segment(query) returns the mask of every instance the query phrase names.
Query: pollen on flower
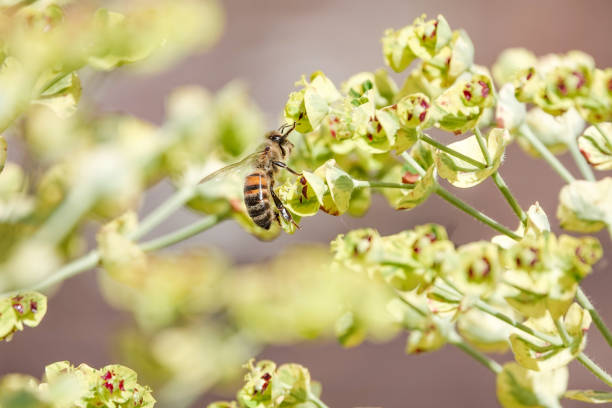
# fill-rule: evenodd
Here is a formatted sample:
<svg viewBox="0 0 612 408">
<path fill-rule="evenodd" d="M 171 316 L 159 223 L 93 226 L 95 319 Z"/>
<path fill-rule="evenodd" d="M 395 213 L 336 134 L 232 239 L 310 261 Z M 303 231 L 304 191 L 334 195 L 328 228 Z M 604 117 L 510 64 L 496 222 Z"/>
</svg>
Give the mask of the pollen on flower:
<svg viewBox="0 0 612 408">
<path fill-rule="evenodd" d="M 12 307 L 20 314 L 23 314 L 24 312 L 23 305 L 20 303 L 13 303 Z"/>
</svg>

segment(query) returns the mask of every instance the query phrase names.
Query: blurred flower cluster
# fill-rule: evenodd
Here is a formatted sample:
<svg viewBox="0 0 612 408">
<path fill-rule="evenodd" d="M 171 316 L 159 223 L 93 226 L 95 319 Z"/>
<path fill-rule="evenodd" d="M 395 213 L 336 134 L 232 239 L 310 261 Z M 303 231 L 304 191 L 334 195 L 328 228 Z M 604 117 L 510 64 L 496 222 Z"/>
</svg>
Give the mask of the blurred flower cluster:
<svg viewBox="0 0 612 408">
<path fill-rule="evenodd" d="M 356 346 L 366 339 L 377 341 L 387 340 L 396 333 L 397 327 L 384 307 L 393 295 L 384 284 L 373 284 L 365 277 L 333 269 L 330 255 L 326 248 L 311 246 L 291 248 L 267 263 L 235 266 L 223 255 L 210 249 L 178 254 L 146 255 L 144 268 L 118 268 L 112 265 L 99 275 L 103 294 L 113 306 L 132 312 L 137 326 L 126 329 L 117 335 L 117 346 L 122 361 L 138 371 L 156 391 L 156 398 L 165 406 L 186 406 L 203 392 L 214 385 L 235 378 L 237 368 L 266 345 L 293 343 L 306 340 L 336 338 L 345 346 Z"/>
</svg>

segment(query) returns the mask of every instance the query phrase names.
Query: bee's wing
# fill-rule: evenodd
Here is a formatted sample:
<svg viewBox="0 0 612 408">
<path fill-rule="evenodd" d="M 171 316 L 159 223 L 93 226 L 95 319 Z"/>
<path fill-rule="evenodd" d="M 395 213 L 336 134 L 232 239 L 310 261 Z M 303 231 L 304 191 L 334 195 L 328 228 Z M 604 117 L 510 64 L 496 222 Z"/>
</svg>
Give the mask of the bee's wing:
<svg viewBox="0 0 612 408">
<path fill-rule="evenodd" d="M 257 156 L 263 152 L 256 152 L 249 155 L 237 162 L 226 166 L 204 177 L 198 184 L 214 184 L 221 181 L 244 177 L 248 170 L 252 170 Z"/>
</svg>

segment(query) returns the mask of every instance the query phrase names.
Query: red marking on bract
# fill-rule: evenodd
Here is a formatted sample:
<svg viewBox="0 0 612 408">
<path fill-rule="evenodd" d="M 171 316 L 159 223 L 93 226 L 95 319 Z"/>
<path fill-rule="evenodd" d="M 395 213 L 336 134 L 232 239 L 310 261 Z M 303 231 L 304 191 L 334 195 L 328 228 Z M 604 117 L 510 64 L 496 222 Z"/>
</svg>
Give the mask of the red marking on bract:
<svg viewBox="0 0 612 408">
<path fill-rule="evenodd" d="M 470 266 L 468 270 L 468 277 L 471 279 L 475 278 L 474 277 L 474 272 L 472 267 Z"/>
<path fill-rule="evenodd" d="M 446 60 L 446 65 L 450 65 L 451 59 L 451 57 L 448 57 Z"/>
<path fill-rule="evenodd" d="M 307 186 L 305 186 L 303 187 L 301 192 L 304 198 L 308 199 L 307 190 L 308 190 Z"/>
<path fill-rule="evenodd" d="M 483 98 L 485 98 L 489 95 L 490 91 L 490 89 L 488 85 L 485 81 L 481 80 L 478 81 L 479 84 L 482 88 L 482 94 Z"/>
<path fill-rule="evenodd" d="M 392 104 L 394 105 L 390 106 L 390 109 L 395 110 L 397 110 L 397 104 Z"/>
<path fill-rule="evenodd" d="M 434 24 L 434 29 L 430 35 L 431 38 L 435 37 L 435 36 L 437 33 L 438 21 L 435 21 Z"/>
<path fill-rule="evenodd" d="M 106 382 L 105 381 L 104 386 L 111 394 L 114 390 L 114 387 L 112 383 L 108 382 Z"/>
<path fill-rule="evenodd" d="M 424 121 L 427 113 L 427 111 L 424 111 L 420 113 L 419 117 L 419 121 L 422 122 Z"/>
<path fill-rule="evenodd" d="M 409 121 L 413 118 L 413 114 L 411 111 L 409 114 L 408 112 L 407 121 Z"/>
<path fill-rule="evenodd" d="M 20 303 L 15 303 L 11 306 L 20 314 L 23 314 L 24 312 L 23 305 Z"/>
<path fill-rule="evenodd" d="M 367 137 L 369 141 L 373 141 L 373 135 L 369 133 L 368 132 Z"/>
<path fill-rule="evenodd" d="M 298 120 L 301 120 L 303 118 L 304 114 L 303 112 L 300 112 L 300 114 L 298 118 Z"/>
<path fill-rule="evenodd" d="M 563 79 L 559 79 L 558 84 L 557 82 L 557 87 L 561 94 L 566 95 L 568 91 L 567 92 L 567 87 Z"/>
<path fill-rule="evenodd" d="M 590 157 L 588 153 L 582 149 L 580 149 L 579 148 L 580 152 L 587 161 L 588 162 L 591 164 L 594 164 L 590 161 Z"/>
<path fill-rule="evenodd" d="M 578 83 L 576 84 L 576 88 L 579 89 L 583 86 L 585 85 L 586 81 L 585 77 L 582 73 L 575 71 L 571 73 L 578 79 Z"/>
<path fill-rule="evenodd" d="M 330 131 L 332 137 L 335 138 L 336 138 L 336 131 L 332 129 Z"/>
<path fill-rule="evenodd" d="M 102 379 L 107 380 L 111 379 L 113 375 L 110 371 L 108 371 L 102 376 L 101 377 Z"/>
<path fill-rule="evenodd" d="M 425 238 L 426 236 L 432 243 L 436 241 L 437 241 L 437 236 L 432 232 L 425 234 Z"/>
<path fill-rule="evenodd" d="M 333 121 L 336 123 L 339 123 L 340 121 L 338 117 L 334 117 Z"/>
<path fill-rule="evenodd" d="M 428 109 L 430 105 L 428 104 L 426 100 L 422 99 L 420 103 L 420 106 L 426 109 Z"/>
<path fill-rule="evenodd" d="M 265 382 L 262 386 L 261 392 L 264 393 L 268 387 L 269 386 L 269 382 Z"/>
<path fill-rule="evenodd" d="M 272 378 L 270 374 L 269 373 L 265 373 L 261 378 L 266 381 L 268 381 Z"/>
<path fill-rule="evenodd" d="M 467 90 L 464 90 L 463 93 L 464 96 L 467 101 L 470 101 L 472 96 L 471 92 Z"/>
<path fill-rule="evenodd" d="M 124 385 L 124 381 L 123 379 L 119 382 L 119 386 L 118 386 L 121 391 L 125 391 Z"/>
<path fill-rule="evenodd" d="M 31 301 L 30 304 L 30 310 L 34 313 L 36 313 L 38 309 L 37 302 L 33 301 Z"/>
<path fill-rule="evenodd" d="M 300 183 L 303 185 L 306 185 L 307 183 L 307 181 L 303 175 L 300 179 Z"/>
<path fill-rule="evenodd" d="M 378 122 L 377 131 L 378 132 L 380 133 L 382 129 L 382 125 L 379 123 Z"/>
<path fill-rule="evenodd" d="M 410 171 L 406 171 L 402 177 L 402 183 L 405 184 L 412 184 L 416 183 L 419 179 L 419 174 L 415 173 L 411 173 Z"/>
<path fill-rule="evenodd" d="M 23 296 L 19 295 L 14 297 L 11 299 L 15 302 L 18 302 L 22 300 L 23 298 Z"/>
<path fill-rule="evenodd" d="M 529 248 L 532 253 L 533 253 L 535 257 L 534 258 L 530 263 L 530 267 L 534 267 L 537 262 L 539 258 L 539 249 L 535 248 Z"/>
<path fill-rule="evenodd" d="M 530 68 L 528 71 L 528 73 L 526 77 L 527 80 L 530 80 L 532 78 L 535 71 L 534 68 Z"/>
<path fill-rule="evenodd" d="M 487 267 L 486 268 L 482 274 L 483 277 L 485 277 L 489 275 L 491 270 L 491 266 L 489 261 L 488 259 L 483 257 L 482 259 L 485 263 Z"/>
<path fill-rule="evenodd" d="M 612 77 L 608 82 L 607 86 L 609 91 L 612 92 Z"/>
</svg>

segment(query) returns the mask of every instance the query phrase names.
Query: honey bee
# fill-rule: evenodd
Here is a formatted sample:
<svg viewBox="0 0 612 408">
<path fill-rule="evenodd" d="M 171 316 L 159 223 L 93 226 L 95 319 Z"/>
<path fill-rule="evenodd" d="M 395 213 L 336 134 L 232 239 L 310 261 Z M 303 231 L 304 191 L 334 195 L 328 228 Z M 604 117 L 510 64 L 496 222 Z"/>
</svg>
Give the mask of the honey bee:
<svg viewBox="0 0 612 408">
<path fill-rule="evenodd" d="M 279 169 L 284 169 L 295 175 L 302 175 L 288 166 L 286 162 L 294 146 L 288 139 L 288 135 L 295 129 L 296 123 L 292 124 L 285 124 L 278 129 L 268 133 L 264 142 L 256 152 L 251 154 L 237 163 L 231 164 L 207 176 L 198 183 L 202 184 L 234 171 L 243 171 L 248 168 L 250 173 L 244 177 L 243 191 L 244 195 L 244 202 L 249 216 L 255 224 L 268 231 L 275 219 L 280 225 L 280 216 L 287 222 L 299 227 L 274 191 L 275 176 Z M 270 207 L 270 196 L 274 202 L 275 210 Z"/>
</svg>

